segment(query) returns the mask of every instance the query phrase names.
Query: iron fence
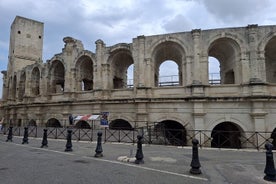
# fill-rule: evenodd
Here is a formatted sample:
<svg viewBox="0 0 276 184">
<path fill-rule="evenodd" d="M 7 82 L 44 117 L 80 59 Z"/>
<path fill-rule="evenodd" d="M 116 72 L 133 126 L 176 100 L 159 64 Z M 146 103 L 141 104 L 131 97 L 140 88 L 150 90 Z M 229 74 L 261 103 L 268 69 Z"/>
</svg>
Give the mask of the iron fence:
<svg viewBox="0 0 276 184">
<path fill-rule="evenodd" d="M 266 142 L 270 142 L 274 145 L 274 149 L 276 149 L 276 136 L 271 132 L 250 132 L 228 131 L 195 130 L 175 129 L 160 128 L 162 129 L 147 127 L 134 128 L 136 129 L 126 130 L 118 129 L 114 130 L 106 128 L 100 129 L 86 129 L 72 128 L 72 139 L 79 141 L 97 141 L 97 133 L 101 130 L 104 143 L 105 142 L 112 142 L 133 143 L 137 143 L 137 135 L 143 135 L 143 142 L 146 144 L 158 144 L 163 145 L 186 146 L 191 146 L 194 138 L 198 139 L 200 147 L 230 148 L 240 149 L 247 148 L 259 149 L 263 149 Z M 68 127 L 59 128 L 51 127 L 47 127 L 48 131 L 47 132 L 48 138 L 59 139 L 66 139 Z M 43 129 L 46 127 L 39 127 L 31 126 L 28 130 L 29 137 L 43 137 Z M 24 127 L 13 127 L 13 136 L 23 136 L 24 132 Z M 8 128 L 3 127 L 3 133 L 6 134 L 8 133 Z"/>
</svg>

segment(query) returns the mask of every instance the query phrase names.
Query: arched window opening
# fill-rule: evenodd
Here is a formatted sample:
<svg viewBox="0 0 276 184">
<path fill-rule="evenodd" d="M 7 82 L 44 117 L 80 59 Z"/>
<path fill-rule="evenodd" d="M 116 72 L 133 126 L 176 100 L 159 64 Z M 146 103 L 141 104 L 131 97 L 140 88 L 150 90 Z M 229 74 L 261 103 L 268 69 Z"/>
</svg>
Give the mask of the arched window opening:
<svg viewBox="0 0 276 184">
<path fill-rule="evenodd" d="M 209 55 L 209 68 L 213 62 L 214 58 L 219 62 L 220 83 L 221 84 L 233 84 L 238 83 L 241 78 L 241 73 L 239 65 L 240 55 L 240 48 L 237 43 L 233 40 L 229 38 L 220 38 L 215 41 L 210 45 L 208 55 Z M 211 70 L 210 68 L 209 71 L 209 80 L 210 78 Z M 212 81 L 210 81 L 210 84 L 212 84 Z M 211 60 L 212 62 L 211 64 L 210 62 Z"/>
<path fill-rule="evenodd" d="M 212 131 L 211 136 L 212 138 L 211 147 L 220 148 L 237 148 L 237 149 L 241 148 L 241 135 L 242 133 L 241 128 L 240 128 L 235 124 L 231 122 L 223 122 L 217 125 L 216 125 Z"/>
<path fill-rule="evenodd" d="M 26 76 L 25 72 L 24 71 L 21 75 L 19 83 L 19 87 L 18 96 L 19 101 L 22 101 L 25 94 L 25 90 Z"/>
<path fill-rule="evenodd" d="M 208 57 L 208 63 L 209 79 L 209 84 L 213 85 L 217 85 L 221 83 L 220 70 L 220 64 L 218 60 L 216 58 L 212 57 Z"/>
<path fill-rule="evenodd" d="M 21 127 L 22 125 L 22 119 L 18 119 L 17 122 L 17 127 Z"/>
<path fill-rule="evenodd" d="M 63 65 L 61 61 L 55 60 L 57 61 L 53 61 L 52 64 L 50 72 L 51 84 L 50 92 L 53 93 L 62 93 L 64 91 L 65 75 L 65 70 Z"/>
<path fill-rule="evenodd" d="M 176 62 L 171 60 L 167 60 L 162 63 L 159 68 L 159 78 L 158 80 L 159 86 L 175 86 L 179 85 L 179 71 L 178 66 Z"/>
<path fill-rule="evenodd" d="M 79 84 L 78 90 L 84 91 L 88 91 L 93 90 L 94 81 L 93 80 L 93 63 L 90 57 L 86 56 L 82 56 L 77 62 L 77 67 L 76 65 L 77 71 L 77 80 Z"/>
<path fill-rule="evenodd" d="M 92 90 L 93 82 L 92 80 L 87 79 L 83 79 L 82 82 L 82 91 L 87 91 Z"/>
<path fill-rule="evenodd" d="M 31 119 L 28 123 L 28 126 L 35 126 L 36 128 L 37 125 L 35 120 Z"/>
<path fill-rule="evenodd" d="M 90 129 L 91 128 L 89 124 L 85 121 L 83 120 L 81 120 L 77 122 L 75 126 L 76 128 L 83 129 Z"/>
<path fill-rule="evenodd" d="M 40 72 L 38 68 L 39 67 L 35 67 L 32 72 L 31 77 L 31 94 L 35 96 L 39 95 L 40 93 L 39 87 L 40 85 Z"/>
<path fill-rule="evenodd" d="M 183 60 L 185 53 L 182 47 L 177 43 L 170 41 L 166 41 L 157 46 L 153 52 L 154 68 L 154 84 L 156 87 L 163 86 L 171 86 L 182 85 L 182 80 L 183 82 L 182 76 L 183 64 Z"/>
<path fill-rule="evenodd" d="M 117 50 L 119 51 L 115 51 L 111 56 L 112 63 L 111 65 L 111 69 L 113 84 L 113 88 L 116 89 L 127 88 L 128 86 L 128 70 L 130 66 L 134 63 L 131 54 L 128 50 Z"/>
<path fill-rule="evenodd" d="M 268 42 L 265 48 L 265 60 L 266 78 L 267 82 L 272 83 L 276 83 L 276 36 L 275 36 Z"/>
<path fill-rule="evenodd" d="M 60 122 L 56 119 L 54 118 L 52 118 L 48 120 L 46 124 L 46 127 L 53 127 L 57 128 L 62 127 Z"/>
<path fill-rule="evenodd" d="M 134 64 L 132 64 L 128 67 L 127 72 L 127 84 L 128 88 L 133 88 L 134 82 Z"/>
<path fill-rule="evenodd" d="M 165 143 L 178 146 L 183 146 L 187 144 L 186 134 L 186 130 L 184 126 L 178 122 L 177 121 L 169 120 L 164 120 L 166 121 L 159 122 L 155 127 L 155 132 L 160 136 L 158 137 L 163 137 L 163 140 L 165 140 Z"/>
<path fill-rule="evenodd" d="M 128 121 L 121 119 L 115 119 L 117 120 L 113 120 L 109 125 L 109 128 L 113 130 L 131 130 L 133 129 L 131 125 Z"/>
</svg>

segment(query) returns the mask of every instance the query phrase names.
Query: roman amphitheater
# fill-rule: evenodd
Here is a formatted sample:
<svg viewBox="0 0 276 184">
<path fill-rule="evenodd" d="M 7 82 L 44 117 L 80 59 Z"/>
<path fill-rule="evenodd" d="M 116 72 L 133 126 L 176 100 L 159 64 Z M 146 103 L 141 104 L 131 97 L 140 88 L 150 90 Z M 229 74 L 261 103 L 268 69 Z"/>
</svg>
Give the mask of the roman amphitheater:
<svg viewBox="0 0 276 184">
<path fill-rule="evenodd" d="M 226 28 L 206 30 L 195 29 L 191 31 L 149 36 L 138 36 L 132 39 L 132 43 L 119 43 L 108 47 L 103 40 L 97 39 L 95 52 L 84 49 L 81 41 L 71 37 L 65 37 L 62 52 L 56 54 L 46 62 L 42 61 L 44 31 L 44 23 L 17 16 L 11 26 L 9 57 L 7 71 L 3 71 L 3 85 L 2 110 L 5 122 L 14 126 L 24 126 L 29 125 L 55 127 L 60 127 L 69 125 L 68 118 L 71 114 L 75 117 L 87 117 L 87 115 L 100 115 L 104 112 L 108 114 L 109 129 L 132 129 L 144 127 L 164 128 L 168 130 L 180 140 L 186 141 L 187 137 L 193 135 L 206 145 L 212 146 L 221 139 L 225 139 L 226 147 L 246 147 L 250 143 L 263 142 L 275 138 L 274 134 L 276 126 L 276 26 L 267 26 L 249 25 L 245 27 Z M 160 68 L 163 63 L 168 61 L 175 64 L 175 72 L 174 77 L 165 78 L 160 73 Z M 209 70 L 210 58 L 215 58 L 219 63 L 218 77 L 211 78 L 213 72 Z M 90 119 L 74 119 L 74 125 L 80 128 L 93 128 Z M 224 131 L 224 135 L 214 136 L 216 131 Z M 133 68 L 133 77 L 129 75 L 129 67 Z M 182 132 L 180 137 L 175 134 Z"/>
</svg>

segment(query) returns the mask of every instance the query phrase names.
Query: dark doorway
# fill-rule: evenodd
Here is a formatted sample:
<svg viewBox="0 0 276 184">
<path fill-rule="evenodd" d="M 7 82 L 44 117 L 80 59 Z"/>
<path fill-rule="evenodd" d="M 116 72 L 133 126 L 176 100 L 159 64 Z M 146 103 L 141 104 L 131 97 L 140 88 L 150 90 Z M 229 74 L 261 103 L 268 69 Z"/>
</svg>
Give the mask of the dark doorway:
<svg viewBox="0 0 276 184">
<path fill-rule="evenodd" d="M 114 120 L 110 123 L 109 128 L 115 130 L 131 130 L 133 129 L 131 125 L 128 121 L 121 119 L 118 119 Z"/>
<path fill-rule="evenodd" d="M 187 144 L 186 135 L 186 130 L 184 126 L 176 121 L 170 120 L 164 120 L 166 121 L 159 122 L 155 127 L 156 131 L 163 132 L 164 135 L 169 144 L 179 146 L 183 146 Z"/>
<path fill-rule="evenodd" d="M 241 135 L 241 132 L 238 126 L 235 124 L 231 122 L 224 122 L 215 126 L 213 130 L 212 131 L 211 136 L 212 138 L 211 147 L 220 148 L 237 148 L 237 149 L 241 148 L 241 143 L 240 139 Z"/>
<path fill-rule="evenodd" d="M 46 126 L 47 127 L 54 127 L 59 128 L 57 127 L 62 127 L 60 123 L 57 119 L 53 118 L 52 118 L 48 120 Z"/>
<path fill-rule="evenodd" d="M 85 129 L 90 129 L 91 128 L 89 124 L 85 121 L 81 120 L 82 121 L 78 121 L 75 126 L 76 128 Z"/>
<path fill-rule="evenodd" d="M 28 126 L 35 126 L 36 128 L 37 124 L 36 126 L 36 121 L 32 119 L 32 121 L 31 119 L 28 123 Z"/>
</svg>

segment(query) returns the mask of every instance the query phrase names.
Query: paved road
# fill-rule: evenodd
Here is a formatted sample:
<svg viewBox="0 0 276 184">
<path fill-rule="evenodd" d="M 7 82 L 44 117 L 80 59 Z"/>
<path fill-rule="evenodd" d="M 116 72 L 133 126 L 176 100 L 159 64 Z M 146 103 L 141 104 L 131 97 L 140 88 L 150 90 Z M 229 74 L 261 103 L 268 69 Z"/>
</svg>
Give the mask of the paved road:
<svg viewBox="0 0 276 184">
<path fill-rule="evenodd" d="M 192 152 L 191 148 L 182 148 L 152 145 L 144 145 L 143 150 L 145 163 L 138 165 L 131 163 L 122 162 L 117 160 L 119 156 L 126 156 L 130 157 L 135 156 L 136 149 L 136 145 L 128 144 L 103 144 L 103 158 L 94 158 L 96 142 L 77 142 L 73 141 L 73 152 L 64 152 L 66 143 L 64 140 L 60 140 L 48 139 L 49 148 L 41 148 L 41 138 L 29 138 L 29 144 L 22 145 L 22 137 L 14 137 L 12 142 L 6 142 L 6 136 L 0 133 L 0 183 L 7 184 L 64 184 L 62 183 L 71 184 L 126 184 L 137 184 L 135 183 L 152 184 L 209 183 L 228 183 L 259 184 L 270 183 L 263 180 L 265 163 L 265 151 L 248 150 L 244 151 L 235 150 L 199 149 L 199 155 L 202 173 L 201 175 L 193 175 L 189 174 Z"/>
</svg>

